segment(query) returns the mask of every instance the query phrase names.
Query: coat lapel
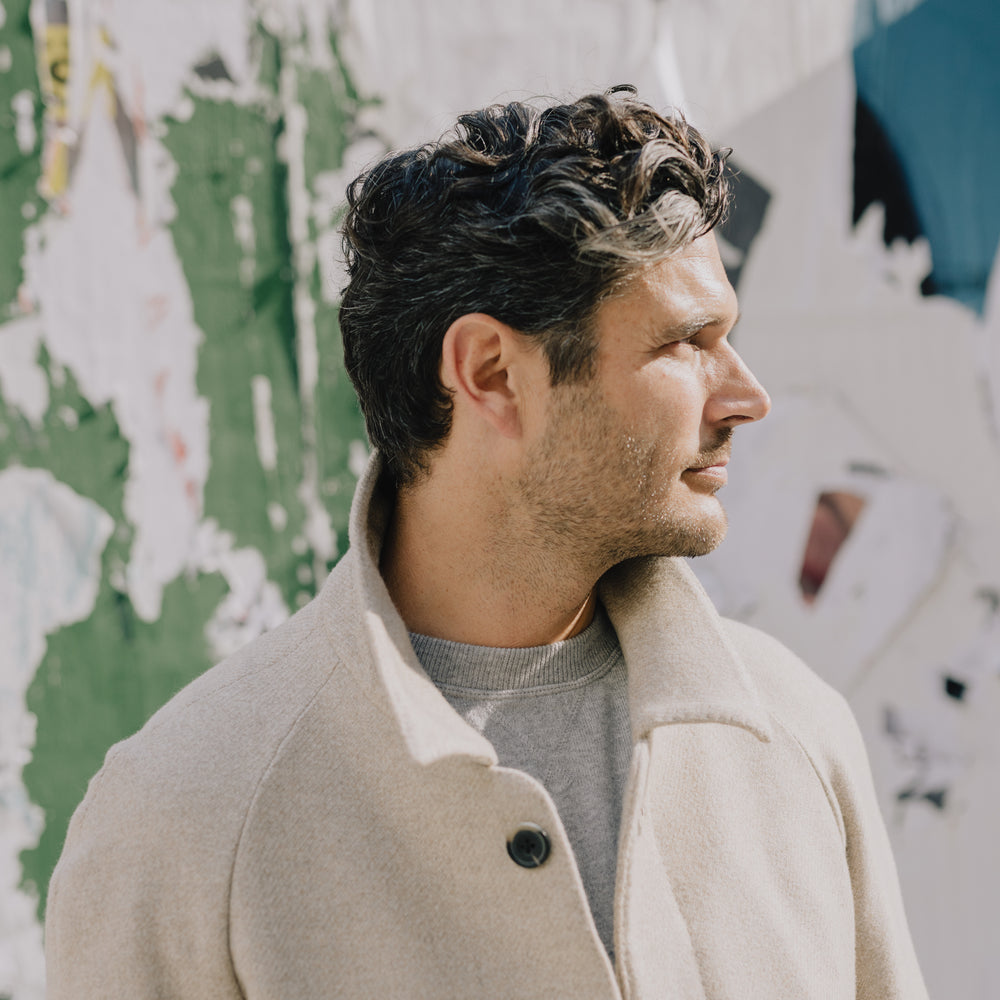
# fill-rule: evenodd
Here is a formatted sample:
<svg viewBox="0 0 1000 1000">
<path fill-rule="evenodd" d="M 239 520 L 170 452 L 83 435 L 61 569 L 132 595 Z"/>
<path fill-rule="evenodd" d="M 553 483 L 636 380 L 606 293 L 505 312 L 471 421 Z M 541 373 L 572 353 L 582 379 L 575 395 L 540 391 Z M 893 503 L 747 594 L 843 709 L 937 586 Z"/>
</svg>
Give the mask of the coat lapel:
<svg viewBox="0 0 1000 1000">
<path fill-rule="evenodd" d="M 357 487 L 351 511 L 349 530 L 350 548 L 324 586 L 329 633 L 336 646 L 347 653 L 344 664 L 354 673 L 369 697 L 393 718 L 412 759 L 425 766 L 448 757 L 464 756 L 484 765 L 497 764 L 496 752 L 488 740 L 467 724 L 451 707 L 418 663 L 404 624 L 389 595 L 379 571 L 381 544 L 392 505 L 392 495 L 380 480 L 382 462 L 374 454 Z"/>
<path fill-rule="evenodd" d="M 654 727 L 674 723 L 715 722 L 743 727 L 765 742 L 771 739 L 771 723 L 748 671 L 725 634 L 722 620 L 688 565 L 682 559 L 649 557 L 621 563 L 602 577 L 599 593 L 617 632 L 628 667 L 630 711 L 634 742 L 643 739 Z"/>
</svg>

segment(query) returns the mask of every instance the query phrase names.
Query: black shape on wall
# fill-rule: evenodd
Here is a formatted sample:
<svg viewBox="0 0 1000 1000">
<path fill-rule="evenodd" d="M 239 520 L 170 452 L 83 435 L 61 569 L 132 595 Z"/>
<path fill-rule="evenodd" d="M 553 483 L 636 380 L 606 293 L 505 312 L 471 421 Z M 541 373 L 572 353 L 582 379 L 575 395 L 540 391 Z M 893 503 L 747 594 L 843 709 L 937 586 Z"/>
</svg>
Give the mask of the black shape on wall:
<svg viewBox="0 0 1000 1000">
<path fill-rule="evenodd" d="M 899 237 L 910 243 L 924 234 L 911 192 L 900 160 L 877 116 L 860 96 L 856 99 L 854 140 L 852 223 L 856 225 L 868 207 L 877 202 L 884 206 L 883 241 L 888 248 Z M 921 293 L 926 296 L 939 293 L 931 273 L 921 283 Z"/>
<path fill-rule="evenodd" d="M 924 793 L 923 799 L 929 802 L 940 810 L 944 810 L 946 803 L 947 789 L 938 789 Z"/>
<path fill-rule="evenodd" d="M 964 699 L 967 689 L 967 684 L 953 677 L 947 676 L 944 679 L 944 686 L 946 694 L 950 697 L 960 701 Z"/>
<path fill-rule="evenodd" d="M 761 230 L 771 197 L 770 191 L 751 175 L 730 160 L 727 166 L 727 174 L 733 194 L 730 210 L 726 218 L 715 231 L 720 238 L 720 250 L 729 279 L 734 288 L 738 288 L 739 279 L 751 246 Z"/>
<path fill-rule="evenodd" d="M 921 801 L 926 801 L 942 812 L 946 808 L 948 788 L 940 788 L 921 792 L 917 787 L 910 787 L 897 793 L 896 797 L 898 802 Z"/>
<path fill-rule="evenodd" d="M 854 166 L 852 223 L 856 225 L 868 207 L 879 201 L 885 208 L 883 238 L 887 246 L 899 237 L 911 242 L 923 233 L 901 163 L 880 122 L 861 97 L 856 100 L 853 168 Z"/>
<path fill-rule="evenodd" d="M 201 79 L 208 80 L 220 80 L 233 81 L 223 60 L 217 54 L 213 54 L 204 61 L 194 67 L 194 71 Z"/>
</svg>

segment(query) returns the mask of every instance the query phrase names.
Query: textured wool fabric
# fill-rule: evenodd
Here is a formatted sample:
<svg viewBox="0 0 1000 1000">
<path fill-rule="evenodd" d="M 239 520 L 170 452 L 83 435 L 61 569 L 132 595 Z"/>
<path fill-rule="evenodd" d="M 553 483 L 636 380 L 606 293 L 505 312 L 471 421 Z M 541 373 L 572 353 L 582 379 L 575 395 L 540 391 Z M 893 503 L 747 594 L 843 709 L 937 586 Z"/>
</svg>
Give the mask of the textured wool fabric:
<svg viewBox="0 0 1000 1000">
<path fill-rule="evenodd" d="M 614 905 L 614 965 L 600 941 L 568 838 L 551 796 L 530 774 L 500 765 L 490 742 L 461 719 L 422 669 L 376 567 L 387 511 L 376 457 L 359 485 L 351 518 L 351 547 L 313 601 L 281 626 L 203 675 L 157 712 L 138 734 L 112 748 L 73 818 L 50 888 L 46 916 L 47 1000 L 370 998 L 374 997 L 626 1000 L 927 1000 L 860 734 L 845 701 L 782 646 L 756 630 L 722 620 L 683 561 L 651 558 L 624 563 L 603 578 L 598 591 L 619 639 L 627 667 L 632 751 L 622 811 Z M 526 822 L 549 831 L 552 853 L 540 868 L 521 868 L 508 857 L 506 841 Z"/>
<path fill-rule="evenodd" d="M 500 648 L 469 645 L 411 633 L 410 638 L 421 666 L 459 715 L 492 743 L 501 765 L 522 770 L 538 780 L 551 795 L 569 839 L 600 938 L 613 958 L 613 901 L 621 804 L 631 751 L 626 670 L 618 640 L 603 608 L 598 607 L 593 623 L 576 637 L 542 647 Z"/>
</svg>

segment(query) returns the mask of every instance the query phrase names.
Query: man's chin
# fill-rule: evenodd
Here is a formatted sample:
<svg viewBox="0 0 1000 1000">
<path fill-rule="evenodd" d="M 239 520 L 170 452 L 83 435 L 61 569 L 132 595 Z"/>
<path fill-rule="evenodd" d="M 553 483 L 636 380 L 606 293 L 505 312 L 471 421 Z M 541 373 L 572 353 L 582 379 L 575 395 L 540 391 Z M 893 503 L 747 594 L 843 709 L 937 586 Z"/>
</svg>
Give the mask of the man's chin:
<svg viewBox="0 0 1000 1000">
<path fill-rule="evenodd" d="M 687 558 L 694 558 L 706 555 L 713 551 L 721 543 L 725 536 L 725 529 L 718 536 L 710 539 L 706 539 L 700 544 L 693 545 L 686 551 L 680 554 Z"/>
<path fill-rule="evenodd" d="M 716 502 L 717 510 L 710 516 L 706 516 L 692 525 L 675 527 L 669 547 L 672 550 L 662 554 L 692 558 L 706 555 L 719 546 L 727 534 L 728 522 L 725 512 L 720 503 Z"/>
<path fill-rule="evenodd" d="M 625 544 L 616 554 L 619 558 L 614 561 L 643 556 L 674 557 L 692 558 L 705 555 L 713 551 L 723 540 L 727 531 L 727 522 L 723 513 L 719 518 L 703 519 L 695 523 L 681 524 L 675 522 L 663 526 L 661 530 L 644 538 L 634 540 L 636 544 Z"/>
</svg>

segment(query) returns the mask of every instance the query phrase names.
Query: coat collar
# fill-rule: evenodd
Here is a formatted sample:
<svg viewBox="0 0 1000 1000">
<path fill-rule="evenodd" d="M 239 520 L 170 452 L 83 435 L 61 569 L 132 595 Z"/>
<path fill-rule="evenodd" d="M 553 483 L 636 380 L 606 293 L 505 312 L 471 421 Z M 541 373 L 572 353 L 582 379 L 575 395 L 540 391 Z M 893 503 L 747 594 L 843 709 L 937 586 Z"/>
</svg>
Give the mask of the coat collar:
<svg viewBox="0 0 1000 1000">
<path fill-rule="evenodd" d="M 332 642 L 370 700 L 386 713 L 400 733 L 413 760 L 426 765 L 448 757 L 465 756 L 487 766 L 499 762 L 492 744 L 457 715 L 423 670 L 413 650 L 405 624 L 396 610 L 379 571 L 381 545 L 393 504 L 393 491 L 382 475 L 382 463 L 376 452 L 370 459 L 356 489 L 349 520 L 349 550 L 333 570 L 322 590 L 323 616 Z"/>
<path fill-rule="evenodd" d="M 617 632 L 628 669 L 629 699 L 633 737 L 637 742 L 657 726 L 678 723 L 715 722 L 743 727 L 765 742 L 771 740 L 771 721 L 751 676 L 725 631 L 724 622 L 687 563 L 679 558 L 647 557 L 628 561 L 613 568 L 599 582 L 598 593 Z"/>
<path fill-rule="evenodd" d="M 765 741 L 770 738 L 769 720 L 748 672 L 724 633 L 723 622 L 690 569 L 681 559 L 645 558 L 615 566 L 599 583 L 599 594 L 619 637 L 627 665 L 632 732 L 637 742 L 658 726 L 674 723 L 711 722 L 741 726 Z M 382 539 L 394 501 L 377 454 L 372 457 L 358 485 L 352 505 L 349 528 L 350 549 L 331 574 L 322 591 L 323 617 L 330 637 L 369 698 L 393 720 L 413 758 L 424 765 L 455 755 L 469 757 L 485 765 L 498 763 L 494 747 L 456 714 L 423 670 L 414 654 L 405 626 L 388 593 L 378 569 Z"/>
</svg>

